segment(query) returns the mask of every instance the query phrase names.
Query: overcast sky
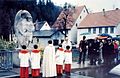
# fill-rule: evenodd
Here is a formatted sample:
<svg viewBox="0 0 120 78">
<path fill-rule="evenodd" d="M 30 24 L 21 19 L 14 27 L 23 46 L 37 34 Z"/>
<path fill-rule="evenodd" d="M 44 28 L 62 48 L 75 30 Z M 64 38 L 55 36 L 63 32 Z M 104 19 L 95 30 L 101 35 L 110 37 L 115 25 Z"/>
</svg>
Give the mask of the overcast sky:
<svg viewBox="0 0 120 78">
<path fill-rule="evenodd" d="M 86 6 L 90 11 L 95 12 L 102 11 L 103 7 L 105 10 L 111 10 L 112 9 L 119 8 L 120 10 L 120 0 L 50 0 L 53 2 L 57 5 L 63 6 L 65 2 L 78 6 L 79 5 L 86 5 Z"/>
</svg>

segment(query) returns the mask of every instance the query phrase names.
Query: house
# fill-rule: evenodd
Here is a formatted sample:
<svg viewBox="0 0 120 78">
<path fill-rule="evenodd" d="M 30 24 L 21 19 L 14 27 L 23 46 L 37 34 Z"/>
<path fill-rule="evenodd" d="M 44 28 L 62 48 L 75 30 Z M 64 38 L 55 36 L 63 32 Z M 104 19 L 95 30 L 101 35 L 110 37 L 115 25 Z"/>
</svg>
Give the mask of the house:
<svg viewBox="0 0 120 78">
<path fill-rule="evenodd" d="M 64 30 L 65 26 L 64 28 L 65 24 L 65 18 L 66 20 L 66 25 L 67 35 L 70 41 L 72 41 L 74 43 L 78 42 L 77 41 L 77 26 L 79 26 L 80 22 L 88 15 L 88 11 L 85 5 L 84 6 L 72 7 L 67 10 L 67 12 L 64 10 L 61 12 L 57 19 L 52 27 L 58 30 L 64 31 L 62 32 L 65 33 Z"/>
<path fill-rule="evenodd" d="M 64 34 L 59 31 L 55 30 L 42 30 L 38 31 L 35 31 L 33 34 L 33 43 L 40 44 L 40 46 L 44 47 L 48 44 L 48 40 L 53 40 L 53 44 L 56 45 L 58 45 L 60 42 L 61 44 L 61 42 L 63 39 Z"/>
<path fill-rule="evenodd" d="M 43 30 L 50 30 L 51 28 L 47 22 L 48 21 L 42 21 L 40 22 L 36 22 L 35 25 L 35 29 L 36 31 Z"/>
<path fill-rule="evenodd" d="M 88 33 L 90 34 L 86 34 L 86 36 L 89 40 L 89 38 L 93 38 L 97 37 L 98 34 L 103 33 L 107 33 L 114 37 L 116 36 L 120 36 L 120 9 L 116 8 L 118 9 L 113 10 L 105 11 L 105 9 L 103 9 L 103 12 L 99 12 L 93 13 L 88 14 L 82 21 L 78 27 L 77 29 L 78 29 L 77 35 L 78 39 L 77 37 L 77 42 L 78 44 L 81 39 L 82 39 L 83 33 Z"/>
</svg>

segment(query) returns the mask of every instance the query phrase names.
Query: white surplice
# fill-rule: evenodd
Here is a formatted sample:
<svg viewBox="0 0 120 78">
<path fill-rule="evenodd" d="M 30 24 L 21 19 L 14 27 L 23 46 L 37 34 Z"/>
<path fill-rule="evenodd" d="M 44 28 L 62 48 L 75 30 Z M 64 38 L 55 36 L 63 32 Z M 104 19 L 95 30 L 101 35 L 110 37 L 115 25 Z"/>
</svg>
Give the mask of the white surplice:
<svg viewBox="0 0 120 78">
<path fill-rule="evenodd" d="M 29 67 L 30 54 L 28 53 L 23 53 L 19 52 L 20 65 L 20 67 Z"/>
<path fill-rule="evenodd" d="M 65 62 L 63 63 L 68 64 L 72 64 L 72 52 L 65 52 L 64 54 Z"/>
<path fill-rule="evenodd" d="M 57 76 L 56 72 L 56 68 L 55 57 L 55 47 L 51 44 L 50 44 L 44 49 L 43 58 L 42 69 L 43 77 L 52 77 Z"/>
<path fill-rule="evenodd" d="M 56 52 L 56 64 L 61 65 L 63 65 L 64 57 L 64 50 L 61 48 L 59 48 Z"/>
<path fill-rule="evenodd" d="M 40 52 L 37 53 L 31 52 L 31 68 L 34 69 L 40 69 L 40 61 L 41 57 Z"/>
</svg>

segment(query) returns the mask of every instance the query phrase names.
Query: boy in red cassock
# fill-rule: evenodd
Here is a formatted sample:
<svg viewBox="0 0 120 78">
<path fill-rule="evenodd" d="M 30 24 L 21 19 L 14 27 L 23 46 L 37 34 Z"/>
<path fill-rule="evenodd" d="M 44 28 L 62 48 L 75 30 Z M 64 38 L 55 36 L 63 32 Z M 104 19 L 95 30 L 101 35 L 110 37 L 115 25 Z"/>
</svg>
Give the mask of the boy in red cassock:
<svg viewBox="0 0 120 78">
<path fill-rule="evenodd" d="M 25 45 L 22 45 L 22 51 L 21 49 L 19 53 L 20 65 L 20 78 L 29 78 L 29 63 L 30 55 L 28 51 L 29 50 L 27 50 Z"/>
<path fill-rule="evenodd" d="M 34 48 L 31 53 L 31 63 L 32 73 L 32 77 L 35 78 L 36 78 L 40 76 L 40 58 L 41 60 L 40 50 L 38 50 L 38 46 L 36 45 L 34 45 Z"/>
<path fill-rule="evenodd" d="M 64 52 L 65 61 L 64 64 L 65 64 L 64 68 L 65 74 L 70 75 L 71 70 L 72 58 L 72 51 L 70 50 L 70 46 L 66 46 L 66 50 Z"/>
<path fill-rule="evenodd" d="M 63 71 L 63 66 L 64 54 L 64 48 L 63 50 L 62 45 L 59 45 L 59 48 L 57 49 L 56 56 L 56 65 L 57 75 L 62 75 Z"/>
</svg>

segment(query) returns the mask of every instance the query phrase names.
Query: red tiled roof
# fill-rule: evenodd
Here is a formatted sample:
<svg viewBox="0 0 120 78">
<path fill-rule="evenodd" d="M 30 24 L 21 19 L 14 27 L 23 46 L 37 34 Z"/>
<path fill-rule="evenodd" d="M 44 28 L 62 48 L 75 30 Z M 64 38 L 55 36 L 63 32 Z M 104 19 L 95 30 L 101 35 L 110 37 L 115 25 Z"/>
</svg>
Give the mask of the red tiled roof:
<svg viewBox="0 0 120 78">
<path fill-rule="evenodd" d="M 82 11 L 85 6 L 80 6 L 78 7 L 77 7 L 69 9 L 68 15 L 67 18 L 66 28 L 69 29 L 71 29 L 79 15 Z M 63 19 L 65 16 L 64 12 L 66 11 L 62 11 L 55 22 L 52 27 L 58 29 L 63 29 L 64 21 L 64 19 Z"/>
<path fill-rule="evenodd" d="M 120 10 L 118 9 L 119 10 L 115 10 L 105 11 L 105 16 L 103 12 L 92 13 L 87 15 L 80 24 L 81 25 L 77 28 L 84 28 L 89 27 L 93 27 L 106 26 L 117 26 L 118 23 L 120 23 Z"/>
</svg>

